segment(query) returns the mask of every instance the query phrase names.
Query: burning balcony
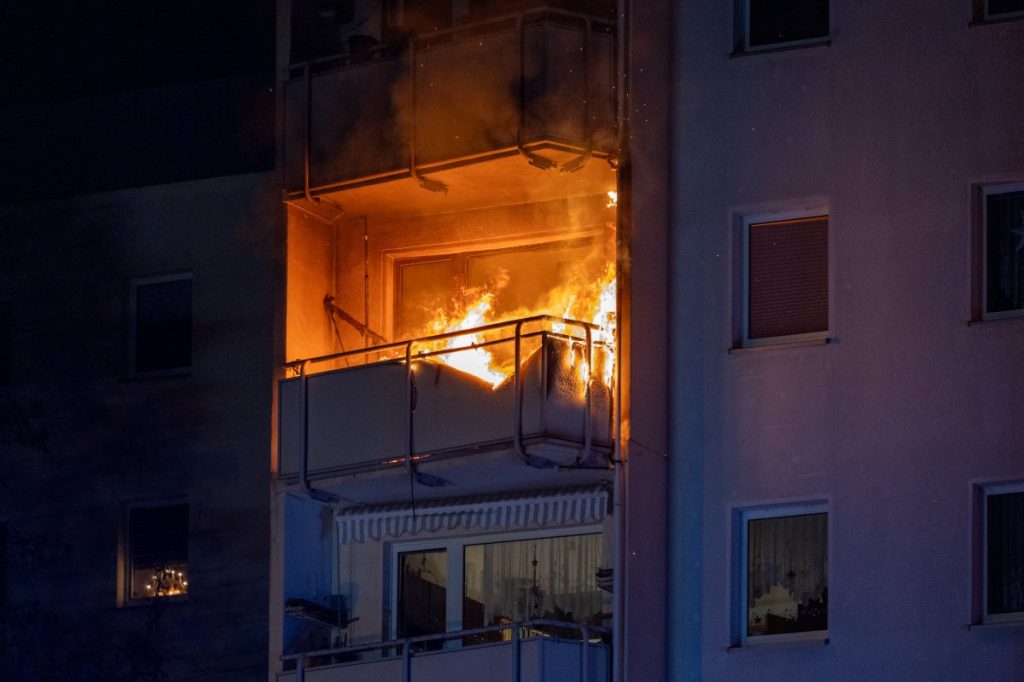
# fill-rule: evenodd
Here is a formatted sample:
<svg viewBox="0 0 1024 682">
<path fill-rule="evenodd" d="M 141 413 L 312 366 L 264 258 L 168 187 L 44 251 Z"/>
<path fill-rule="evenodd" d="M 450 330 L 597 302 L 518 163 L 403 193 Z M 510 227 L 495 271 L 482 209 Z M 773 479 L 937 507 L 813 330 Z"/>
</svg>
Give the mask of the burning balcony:
<svg viewBox="0 0 1024 682">
<path fill-rule="evenodd" d="M 285 87 L 285 165 L 287 190 L 296 197 L 350 190 L 346 206 L 375 200 L 373 185 L 387 180 L 434 190 L 440 197 L 419 196 L 419 202 L 440 204 L 449 187 L 456 198 L 473 197 L 474 187 L 509 176 L 508 169 L 523 159 L 539 170 L 577 171 L 592 177 L 596 169 L 587 168 L 590 158 L 615 160 L 616 126 L 614 25 L 584 14 L 542 6 L 514 15 L 495 16 L 380 44 L 372 49 L 308 61 L 293 67 Z M 551 183 L 548 197 L 564 196 L 581 178 L 562 177 Z M 488 168 L 478 165 L 485 160 L 497 163 Z"/>
<path fill-rule="evenodd" d="M 385 475 L 412 473 L 429 488 L 455 484 L 464 494 L 483 489 L 535 487 L 544 475 L 516 465 L 527 464 L 536 469 L 559 466 L 575 484 L 594 477 L 594 471 L 606 470 L 613 443 L 611 381 L 614 359 L 607 332 L 593 324 L 542 315 L 319 357 L 291 365 L 300 376 L 282 381 L 280 392 L 281 475 L 313 480 L 345 476 L 344 496 L 370 502 L 406 494 L 407 482 Z M 310 374 L 315 365 L 333 365 L 359 357 L 376 360 L 367 364 Z M 380 472 L 360 485 L 355 473 Z M 475 458 L 468 470 L 456 460 L 469 454 Z"/>
</svg>

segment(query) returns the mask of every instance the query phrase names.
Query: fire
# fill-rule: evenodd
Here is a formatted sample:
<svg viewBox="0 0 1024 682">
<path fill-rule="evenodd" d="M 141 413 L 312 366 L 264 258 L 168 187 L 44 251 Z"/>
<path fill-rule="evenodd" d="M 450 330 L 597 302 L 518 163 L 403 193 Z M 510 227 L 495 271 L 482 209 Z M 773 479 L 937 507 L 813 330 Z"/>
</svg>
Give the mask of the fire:
<svg viewBox="0 0 1024 682">
<path fill-rule="evenodd" d="M 496 303 L 508 279 L 499 278 L 490 288 L 462 291 L 463 304 L 453 313 L 440 310 L 430 324 L 431 334 L 456 332 L 498 322 L 540 315 L 549 315 L 592 323 L 598 328 L 592 332 L 592 341 L 600 351 L 594 353 L 596 375 L 608 386 L 612 385 L 615 370 L 616 290 L 615 266 L 609 263 L 596 281 L 583 279 L 582 270 L 547 295 L 536 307 L 518 309 L 499 317 L 495 312 Z M 481 333 L 469 333 L 449 338 L 431 347 L 433 351 L 453 350 L 433 357 L 447 365 L 478 377 L 497 388 L 512 374 L 514 368 L 510 360 L 498 361 L 490 347 L 480 347 L 487 340 Z M 585 358 L 584 333 L 578 326 L 556 322 L 550 325 L 551 331 L 573 338 L 573 352 L 566 353 L 566 361 L 572 364 L 585 382 L 589 377 L 590 369 L 585 360 L 577 363 L 577 356 Z M 511 329 L 500 329 L 504 338 L 509 338 Z"/>
</svg>

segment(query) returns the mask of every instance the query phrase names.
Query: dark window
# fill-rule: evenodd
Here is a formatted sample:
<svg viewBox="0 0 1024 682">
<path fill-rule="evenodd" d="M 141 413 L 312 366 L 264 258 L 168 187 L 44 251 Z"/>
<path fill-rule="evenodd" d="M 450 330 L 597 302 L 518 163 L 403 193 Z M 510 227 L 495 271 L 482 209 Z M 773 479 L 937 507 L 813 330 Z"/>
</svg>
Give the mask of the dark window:
<svg viewBox="0 0 1024 682">
<path fill-rule="evenodd" d="M 128 564 L 126 572 L 128 581 L 127 592 L 131 600 L 182 595 L 188 593 L 188 504 L 174 504 L 172 505 L 136 507 L 128 510 L 127 558 Z"/>
<path fill-rule="evenodd" d="M 985 610 L 987 616 L 1012 616 L 1016 618 L 1024 617 L 1024 490 L 1000 494 L 988 494 L 986 501 L 986 537 L 985 570 L 986 589 Z"/>
<path fill-rule="evenodd" d="M 752 513 L 745 518 L 745 579 L 742 587 L 745 605 L 743 631 L 745 638 L 825 631 L 827 627 L 828 593 L 828 544 L 827 513 L 815 513 L 761 517 Z"/>
<path fill-rule="evenodd" d="M 11 302 L 7 300 L 0 300 L 0 386 L 10 385 L 12 372 L 12 323 Z"/>
<path fill-rule="evenodd" d="M 745 0 L 746 12 L 745 47 L 752 48 L 795 43 L 811 40 L 827 38 L 829 34 L 829 0 Z"/>
<path fill-rule="evenodd" d="M 1013 313 L 1024 310 L 1024 185 L 1008 185 L 986 188 L 984 199 L 984 229 L 985 251 L 984 296 L 986 313 Z"/>
<path fill-rule="evenodd" d="M 1024 15 L 1024 0 L 987 0 L 986 7 L 986 13 L 987 17 L 995 18 L 1007 15 L 1015 15 L 1020 14 Z"/>
<path fill-rule="evenodd" d="M 447 552 L 443 549 L 433 549 L 424 551 L 399 553 L 399 573 L 397 634 L 399 638 L 445 633 L 446 629 L 447 573 Z M 428 644 L 426 648 L 440 648 L 441 640 Z"/>
<path fill-rule="evenodd" d="M 185 369 L 191 367 L 192 321 L 192 283 L 190 275 L 178 275 L 171 277 L 141 280 L 133 284 L 133 314 L 134 318 L 133 339 L 133 373 L 144 373 Z"/>
<path fill-rule="evenodd" d="M 824 334 L 828 329 L 828 218 L 823 216 L 778 221 L 750 223 L 748 227 L 747 320 L 745 341 L 755 341 L 810 334 Z"/>
</svg>

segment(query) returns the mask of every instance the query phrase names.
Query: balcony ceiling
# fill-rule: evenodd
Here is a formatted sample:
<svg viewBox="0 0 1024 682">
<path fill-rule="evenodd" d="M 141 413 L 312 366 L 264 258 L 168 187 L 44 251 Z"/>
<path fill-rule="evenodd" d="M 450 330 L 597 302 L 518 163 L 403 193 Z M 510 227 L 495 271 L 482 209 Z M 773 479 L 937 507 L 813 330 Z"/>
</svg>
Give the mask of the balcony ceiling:
<svg viewBox="0 0 1024 682">
<path fill-rule="evenodd" d="M 334 191 L 322 192 L 321 196 L 339 205 L 347 216 L 386 219 L 446 213 L 466 210 L 602 194 L 616 188 L 616 176 L 606 159 L 595 155 L 578 171 L 566 173 L 558 169 L 579 156 L 579 151 L 547 147 L 535 148 L 537 153 L 557 163 L 559 168 L 542 170 L 532 165 L 514 149 L 495 153 L 488 158 L 461 161 L 419 170 L 421 176 L 448 186 L 447 193 L 431 191 L 420 186 L 407 170 L 372 179 Z"/>
</svg>

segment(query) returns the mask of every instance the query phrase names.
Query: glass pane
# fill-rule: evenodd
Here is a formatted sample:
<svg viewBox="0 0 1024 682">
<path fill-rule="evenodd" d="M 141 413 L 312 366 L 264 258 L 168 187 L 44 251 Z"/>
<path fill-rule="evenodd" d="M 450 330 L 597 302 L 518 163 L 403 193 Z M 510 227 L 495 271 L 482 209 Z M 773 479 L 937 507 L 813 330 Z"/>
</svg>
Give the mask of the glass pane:
<svg viewBox="0 0 1024 682">
<path fill-rule="evenodd" d="M 129 526 L 128 547 L 130 555 L 130 598 L 164 597 L 185 594 L 188 590 L 188 506 L 184 504 L 137 508 L 129 510 Z"/>
<path fill-rule="evenodd" d="M 987 614 L 1024 613 L 1024 492 L 1008 494 L 990 495 L 987 500 L 987 517 L 988 521 L 986 569 L 987 577 Z"/>
<path fill-rule="evenodd" d="M 988 16 L 994 16 L 1004 14 L 1024 13 L 1024 0 L 988 0 Z"/>
<path fill-rule="evenodd" d="M 397 633 L 399 638 L 442 633 L 446 631 L 447 556 L 444 549 L 416 552 L 407 552 L 399 555 L 399 583 Z M 443 643 L 438 641 L 437 648 Z"/>
<path fill-rule="evenodd" d="M 448 259 L 421 261 L 400 264 L 398 268 L 399 292 L 397 303 L 396 330 L 398 338 L 408 338 L 436 333 L 436 330 L 429 329 L 428 323 L 453 300 L 455 293 L 455 283 L 452 260 Z"/>
<path fill-rule="evenodd" d="M 465 547 L 463 626 L 469 628 L 505 624 L 533 618 L 541 618 L 573 623 L 601 625 L 610 612 L 609 596 L 597 587 L 595 575 L 601 560 L 601 534 L 582 535 L 473 545 Z M 560 634 L 567 636 L 579 636 L 574 629 Z M 510 632 L 506 631 L 493 638 L 509 638 Z"/>
<path fill-rule="evenodd" d="M 189 367 L 191 362 L 192 304 L 192 283 L 189 278 L 175 281 L 138 285 L 136 289 L 135 371 L 142 372 Z"/>
<path fill-rule="evenodd" d="M 989 195 L 986 200 L 986 248 L 987 252 L 986 275 L 986 312 L 995 312 L 1024 309 L 1024 191 Z"/>
<path fill-rule="evenodd" d="M 791 42 L 815 38 L 827 37 L 829 33 L 829 13 L 828 0 L 749 0 L 749 26 L 748 45 L 752 47 Z"/>
<path fill-rule="evenodd" d="M 747 599 L 747 636 L 753 636 L 827 630 L 827 513 L 748 520 Z"/>
</svg>

